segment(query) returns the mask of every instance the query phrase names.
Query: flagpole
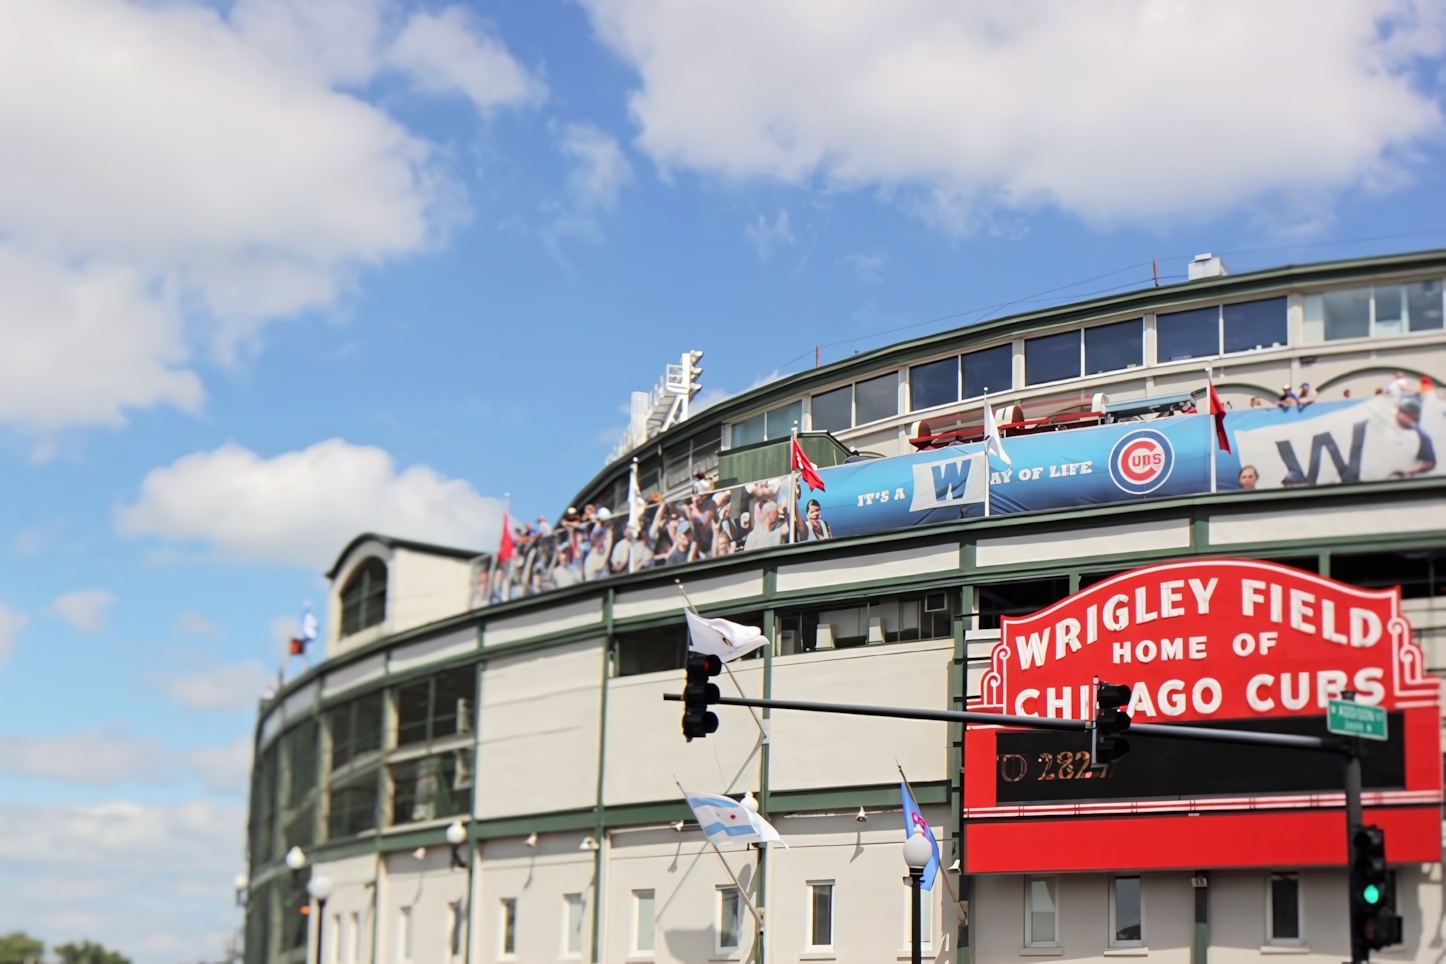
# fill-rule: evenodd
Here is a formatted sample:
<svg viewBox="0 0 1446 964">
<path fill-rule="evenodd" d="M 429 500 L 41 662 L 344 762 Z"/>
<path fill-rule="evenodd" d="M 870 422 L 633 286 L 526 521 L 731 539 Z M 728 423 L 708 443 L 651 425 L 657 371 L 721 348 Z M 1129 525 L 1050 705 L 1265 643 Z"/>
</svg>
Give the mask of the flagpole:
<svg viewBox="0 0 1446 964">
<path fill-rule="evenodd" d="M 730 680 L 741 698 L 748 698 L 729 666 L 729 662 L 719 659 Z M 697 611 L 679 578 L 675 578 L 674 583 L 684 598 L 687 609 L 697 615 Z M 763 726 L 754 707 L 748 707 L 765 742 L 767 741 L 767 731 Z M 770 641 L 767 645 L 772 645 Z"/>
<path fill-rule="evenodd" d="M 942 856 L 941 863 L 935 878 L 942 878 L 946 887 L 955 903 L 960 904 L 959 896 L 948 877 L 948 873 L 942 865 Z M 915 801 L 915 805 L 918 806 L 918 799 L 900 764 L 896 761 L 896 765 L 902 781 L 908 791 L 911 798 Z"/>
<path fill-rule="evenodd" d="M 985 418 L 985 426 L 986 436 L 984 440 L 984 458 L 986 495 L 984 516 L 989 517 L 992 512 L 992 471 L 989 456 L 989 447 L 988 428 L 992 422 L 990 405 L 986 391 L 984 396 Z"/>
<path fill-rule="evenodd" d="M 798 431 L 795 423 L 791 431 L 790 462 L 790 490 L 789 523 L 789 544 L 796 542 L 797 519 L 799 472 L 795 465 L 795 452 L 799 451 L 798 446 Z"/>
<path fill-rule="evenodd" d="M 1206 403 L 1207 407 L 1207 443 L 1210 453 L 1210 493 L 1217 493 L 1217 447 L 1214 436 L 1215 418 L 1213 384 L 1213 369 L 1210 365 L 1206 367 L 1207 383 Z"/>
</svg>

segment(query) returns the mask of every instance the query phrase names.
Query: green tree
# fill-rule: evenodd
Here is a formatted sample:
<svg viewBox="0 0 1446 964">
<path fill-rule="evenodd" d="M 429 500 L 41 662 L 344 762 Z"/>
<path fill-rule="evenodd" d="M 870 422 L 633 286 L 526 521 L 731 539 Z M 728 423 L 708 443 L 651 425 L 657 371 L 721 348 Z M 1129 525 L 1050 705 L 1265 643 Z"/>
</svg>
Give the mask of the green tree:
<svg viewBox="0 0 1446 964">
<path fill-rule="evenodd" d="M 44 952 L 44 943 L 22 932 L 17 931 L 4 935 L 0 935 L 0 964 L 24 964 L 28 961 L 38 960 Z"/>
<path fill-rule="evenodd" d="M 53 951 L 63 964 L 131 964 L 131 960 L 118 952 L 110 950 L 99 944 L 87 940 L 79 943 L 70 943 L 56 946 Z"/>
</svg>

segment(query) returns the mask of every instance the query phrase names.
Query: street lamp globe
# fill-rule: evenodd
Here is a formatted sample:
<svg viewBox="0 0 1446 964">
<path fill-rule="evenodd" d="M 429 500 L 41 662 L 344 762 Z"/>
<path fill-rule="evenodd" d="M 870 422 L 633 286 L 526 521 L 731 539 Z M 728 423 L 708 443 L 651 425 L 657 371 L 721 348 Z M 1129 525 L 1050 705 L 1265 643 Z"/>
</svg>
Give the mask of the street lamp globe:
<svg viewBox="0 0 1446 964">
<path fill-rule="evenodd" d="M 239 892 L 247 889 L 249 885 L 249 876 L 245 873 L 238 873 L 233 881 L 234 889 Z"/>
<path fill-rule="evenodd" d="M 925 837 L 921 829 L 917 828 L 903 846 L 903 856 L 906 864 L 911 871 L 922 871 L 927 865 L 932 856 L 932 847 L 930 843 Z"/>
<path fill-rule="evenodd" d="M 333 881 L 329 877 L 323 875 L 312 877 L 307 886 L 307 890 L 311 896 L 320 902 L 324 902 L 330 897 L 333 890 Z"/>
<path fill-rule="evenodd" d="M 467 831 L 460 821 L 453 821 L 446 829 L 445 834 L 445 838 L 450 845 L 458 846 L 465 842 L 467 838 Z"/>
<path fill-rule="evenodd" d="M 284 859 L 287 867 L 293 871 L 298 871 L 305 867 L 308 858 L 299 846 L 293 846 L 286 854 Z"/>
</svg>

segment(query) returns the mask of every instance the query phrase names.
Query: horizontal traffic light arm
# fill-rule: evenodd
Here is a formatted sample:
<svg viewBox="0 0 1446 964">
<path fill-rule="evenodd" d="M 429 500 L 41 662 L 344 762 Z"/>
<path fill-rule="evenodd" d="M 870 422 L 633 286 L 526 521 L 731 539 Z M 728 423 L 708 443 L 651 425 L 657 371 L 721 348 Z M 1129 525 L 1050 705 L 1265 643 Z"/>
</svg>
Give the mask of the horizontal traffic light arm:
<svg viewBox="0 0 1446 964">
<path fill-rule="evenodd" d="M 719 705 L 751 706 L 760 708 L 945 722 L 968 723 L 1061 731 L 1088 732 L 1092 724 L 1086 721 L 965 711 L 932 710 L 914 708 L 731 697 L 721 697 L 714 702 Z M 1131 724 L 1126 732 L 1130 734 L 1211 742 L 1273 746 L 1346 754 L 1350 751 L 1345 741 L 1330 738 L 1162 724 Z M 682 701 L 681 694 L 663 694 L 664 701 Z"/>
</svg>

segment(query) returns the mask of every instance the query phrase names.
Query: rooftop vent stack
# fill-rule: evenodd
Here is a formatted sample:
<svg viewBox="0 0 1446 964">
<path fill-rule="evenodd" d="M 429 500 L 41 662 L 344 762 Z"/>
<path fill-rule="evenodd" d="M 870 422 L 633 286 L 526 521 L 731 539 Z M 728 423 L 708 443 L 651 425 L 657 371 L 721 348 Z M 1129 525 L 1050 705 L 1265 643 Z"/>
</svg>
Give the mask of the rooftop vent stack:
<svg viewBox="0 0 1446 964">
<path fill-rule="evenodd" d="M 1188 281 L 1194 281 L 1209 278 L 1226 276 L 1229 272 L 1221 258 L 1213 256 L 1208 252 L 1196 255 L 1188 267 Z"/>
</svg>

